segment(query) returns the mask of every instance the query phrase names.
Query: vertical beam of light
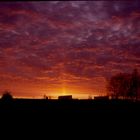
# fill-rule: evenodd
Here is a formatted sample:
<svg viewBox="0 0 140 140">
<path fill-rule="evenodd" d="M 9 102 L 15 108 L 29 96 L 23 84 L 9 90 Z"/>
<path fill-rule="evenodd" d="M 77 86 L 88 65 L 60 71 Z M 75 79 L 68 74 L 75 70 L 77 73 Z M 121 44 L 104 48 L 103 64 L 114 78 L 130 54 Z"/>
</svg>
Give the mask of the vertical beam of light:
<svg viewBox="0 0 140 140">
<path fill-rule="evenodd" d="M 62 95 L 66 95 L 67 94 L 66 87 L 66 83 L 65 79 L 66 81 L 65 74 L 65 70 L 66 56 L 66 47 L 63 47 L 62 50 L 62 56 L 63 66 L 61 70 L 61 77 L 62 91 Z"/>
</svg>

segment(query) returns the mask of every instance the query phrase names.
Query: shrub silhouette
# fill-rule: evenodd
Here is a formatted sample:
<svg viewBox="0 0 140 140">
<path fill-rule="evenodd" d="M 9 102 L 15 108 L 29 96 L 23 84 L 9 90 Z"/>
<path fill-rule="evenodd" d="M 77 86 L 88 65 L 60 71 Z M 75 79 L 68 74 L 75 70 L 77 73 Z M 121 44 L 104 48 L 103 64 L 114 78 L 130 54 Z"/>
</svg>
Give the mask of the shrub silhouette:
<svg viewBox="0 0 140 140">
<path fill-rule="evenodd" d="M 3 94 L 1 99 L 5 101 L 11 101 L 13 98 L 11 94 L 11 92 L 7 91 L 6 90 Z"/>
</svg>

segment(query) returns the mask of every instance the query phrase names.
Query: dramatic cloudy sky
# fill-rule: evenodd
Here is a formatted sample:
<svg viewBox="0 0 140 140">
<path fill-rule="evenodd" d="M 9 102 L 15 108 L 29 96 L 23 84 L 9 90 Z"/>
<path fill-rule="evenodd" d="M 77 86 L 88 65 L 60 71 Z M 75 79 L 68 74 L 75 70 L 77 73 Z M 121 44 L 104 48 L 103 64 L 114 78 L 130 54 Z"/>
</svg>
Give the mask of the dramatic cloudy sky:
<svg viewBox="0 0 140 140">
<path fill-rule="evenodd" d="M 130 1 L 72 1 L 32 2 L 1 2 L 0 5 L 0 93 L 4 90 L 8 90 L 12 91 L 14 96 L 23 97 L 40 97 L 44 94 L 55 96 L 66 93 L 67 94 L 72 94 L 76 97 L 84 98 L 92 95 L 104 94 L 105 92 L 106 79 L 112 75 L 119 72 L 131 72 L 135 66 L 140 71 L 140 1 Z"/>
</svg>

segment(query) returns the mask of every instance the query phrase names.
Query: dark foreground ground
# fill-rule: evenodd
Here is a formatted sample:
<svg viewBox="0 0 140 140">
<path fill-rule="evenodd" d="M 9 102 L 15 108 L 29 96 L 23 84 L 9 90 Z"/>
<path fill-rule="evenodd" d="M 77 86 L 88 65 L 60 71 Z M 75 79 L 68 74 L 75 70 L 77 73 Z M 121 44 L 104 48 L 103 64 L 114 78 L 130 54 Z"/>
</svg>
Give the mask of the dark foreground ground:
<svg viewBox="0 0 140 140">
<path fill-rule="evenodd" d="M 4 140 L 6 137 L 10 137 L 16 136 L 21 140 L 24 136 L 26 140 L 29 138 L 29 134 L 32 138 L 39 134 L 39 139 L 49 139 L 49 137 L 52 139 L 60 139 L 64 138 L 65 140 L 70 139 L 85 139 L 85 140 L 97 137 L 97 140 L 101 138 L 105 139 L 110 137 L 113 140 L 116 138 L 121 139 L 123 134 L 124 137 L 131 135 L 133 136 L 133 140 L 137 133 L 139 138 L 139 133 L 140 121 L 140 102 L 125 101 L 117 100 L 101 100 L 97 101 L 91 100 L 34 100 L 17 99 L 10 101 L 4 101 L 0 100 L 0 134 L 4 134 Z"/>
<path fill-rule="evenodd" d="M 17 115 L 24 114 L 36 114 L 50 116 L 54 114 L 58 115 L 65 114 L 65 115 L 70 114 L 74 115 L 83 114 L 91 115 L 95 116 L 98 115 L 102 115 L 113 114 L 111 115 L 119 114 L 123 115 L 128 114 L 138 115 L 140 112 L 140 102 L 136 102 L 128 100 L 54 100 L 36 99 L 15 99 L 8 101 L 4 101 L 0 100 L 0 111 L 1 115 L 5 115 L 8 113 L 12 115 L 17 114 Z"/>
<path fill-rule="evenodd" d="M 83 131 L 90 130 L 94 135 L 95 131 L 93 129 L 98 132 L 102 132 L 117 129 L 117 133 L 121 130 L 124 134 L 124 130 L 129 129 L 130 132 L 140 126 L 140 102 L 136 102 L 124 100 L 47 100 L 31 99 L 33 100 L 27 99 L 14 99 L 10 101 L 4 101 L 0 100 L 0 127 L 3 129 L 5 126 L 5 130 L 11 130 L 16 128 L 15 133 L 18 129 L 21 133 L 28 130 L 29 134 L 32 129 L 34 134 L 38 130 L 45 131 L 44 134 L 47 134 L 48 130 L 54 132 L 60 131 L 60 133 L 66 131 L 70 136 L 72 132 L 80 131 L 80 136 L 82 133 L 82 129 Z M 4 125 L 1 124 L 4 123 Z M 127 133 L 128 136 L 128 130 Z"/>
</svg>

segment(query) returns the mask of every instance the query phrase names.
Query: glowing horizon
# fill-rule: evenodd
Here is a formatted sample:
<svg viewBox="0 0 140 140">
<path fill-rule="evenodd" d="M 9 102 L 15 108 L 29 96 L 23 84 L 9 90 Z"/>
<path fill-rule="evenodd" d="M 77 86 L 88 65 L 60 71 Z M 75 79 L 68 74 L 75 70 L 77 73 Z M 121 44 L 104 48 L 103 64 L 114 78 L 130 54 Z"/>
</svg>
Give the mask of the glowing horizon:
<svg viewBox="0 0 140 140">
<path fill-rule="evenodd" d="M 83 94 L 76 94 L 72 93 L 74 94 L 69 93 L 71 94 L 67 93 L 66 94 L 60 93 L 53 93 L 55 94 L 51 94 L 47 96 L 49 99 L 58 99 L 59 96 L 65 96 L 69 95 L 72 96 L 72 99 L 89 99 L 89 95 L 90 96 L 90 98 L 94 99 L 95 96 L 100 96 L 97 94 L 98 95 L 95 94 L 91 95 L 85 94 L 87 93 Z M 13 98 L 18 99 L 44 99 L 43 95 L 41 96 L 34 96 L 36 97 L 32 96 L 13 96 Z M 1 94 L 0 99 L 2 96 Z M 101 96 L 103 96 L 102 94 Z"/>
<path fill-rule="evenodd" d="M 63 96 L 72 95 L 73 98 L 76 99 L 74 98 L 79 99 L 88 99 L 90 95 L 93 99 L 96 96 L 100 96 L 98 95 L 103 96 L 107 94 L 105 93 L 100 93 L 89 91 L 90 92 L 85 92 L 82 90 L 83 92 L 78 91 L 74 90 L 70 89 L 72 90 L 66 89 L 66 87 L 62 87 L 62 88 L 57 89 L 53 91 L 52 89 L 48 90 L 49 89 L 43 89 L 40 91 L 34 90 L 36 91 L 32 90 L 30 90 L 26 93 L 35 93 L 32 95 L 28 94 L 25 96 L 23 96 L 24 92 L 24 90 L 19 90 L 22 91 L 22 95 L 19 96 L 19 93 L 21 92 L 17 92 L 15 91 L 14 93 L 14 89 L 12 92 L 12 90 L 8 90 L 8 89 L 2 91 L 1 94 L 5 91 L 9 91 L 15 99 L 16 98 L 25 98 L 38 99 L 42 99 L 44 98 L 44 94 L 45 95 L 50 98 L 53 99 L 58 99 L 59 96 Z"/>
</svg>

